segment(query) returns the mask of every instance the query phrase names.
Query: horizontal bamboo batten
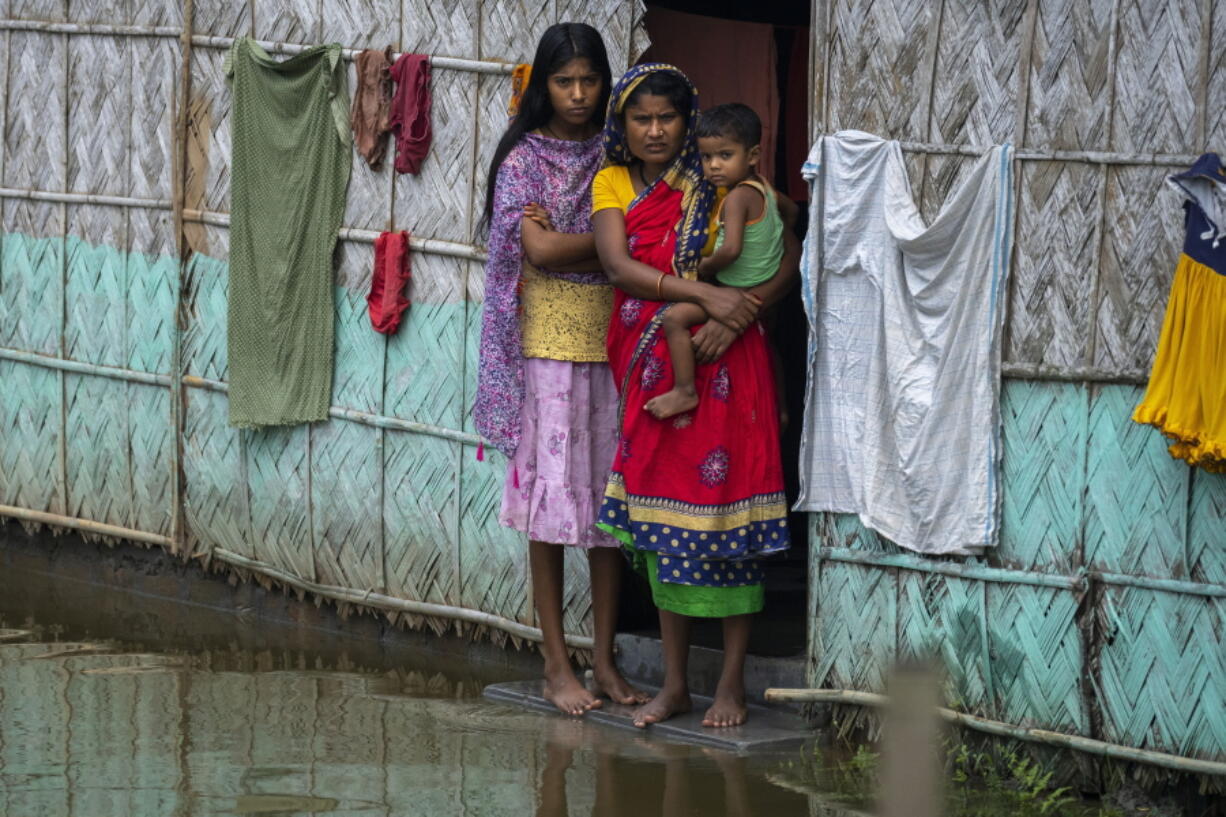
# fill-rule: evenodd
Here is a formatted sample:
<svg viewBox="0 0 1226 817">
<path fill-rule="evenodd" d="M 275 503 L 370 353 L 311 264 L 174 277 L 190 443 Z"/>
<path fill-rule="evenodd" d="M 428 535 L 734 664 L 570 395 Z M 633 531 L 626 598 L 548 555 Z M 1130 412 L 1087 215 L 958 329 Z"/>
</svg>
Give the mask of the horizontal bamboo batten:
<svg viewBox="0 0 1226 817">
<path fill-rule="evenodd" d="M 411 235 L 410 244 L 411 250 L 484 262 L 487 257 L 485 250 L 477 246 L 430 238 L 419 238 Z M 230 215 L 225 213 L 187 209 L 183 211 L 183 219 L 188 222 L 209 224 L 213 226 L 230 227 Z M 348 228 L 340 228 L 339 237 L 344 240 L 372 244 L 381 233 L 377 231 Z"/>
<path fill-rule="evenodd" d="M 127 540 L 157 545 L 175 552 L 174 539 L 149 532 L 51 513 L 4 505 L 0 505 L 0 518 L 8 517 L 20 520 L 76 530 L 122 540 Z"/>
<path fill-rule="evenodd" d="M 960 712 L 939 706 L 936 713 L 946 722 L 994 735 L 1068 749 L 1117 760 L 1138 762 L 1188 773 L 1220 776 L 1226 775 L 1226 763 L 1219 762 L 1130 747 L 1098 740 L 1046 730 L 1023 727 Z M 765 692 L 765 700 L 776 702 L 845 704 L 885 709 L 890 699 L 884 695 L 856 690 L 836 689 L 802 689 L 768 688 Z"/>
<path fill-rule="evenodd" d="M 186 32 L 182 29 L 173 27 L 120 26 L 101 24 L 86 24 L 15 20 L 0 20 L 0 31 L 10 31 L 88 36 L 113 36 L 182 38 Z M 511 74 L 515 67 L 514 63 L 456 58 L 441 56 L 430 56 L 430 63 L 433 68 L 487 74 Z M 298 43 L 256 40 L 259 46 L 270 53 L 292 56 L 301 53 L 314 46 Z M 191 44 L 197 47 L 215 49 L 229 49 L 237 38 L 203 35 L 190 35 Z M 360 49 L 342 49 L 344 59 L 353 61 Z"/>
<path fill-rule="evenodd" d="M 0 199 L 19 199 L 57 203 L 82 204 L 172 210 L 171 200 L 119 196 L 73 192 L 58 192 L 39 190 L 23 190 L 4 187 L 0 187 Z"/>
<path fill-rule="evenodd" d="M 940 560 L 903 553 L 885 554 L 859 549 L 823 546 L 819 551 L 820 558 L 832 561 L 944 575 L 964 579 L 1085 591 L 1093 581 L 1105 585 L 1124 586 L 1226 599 L 1226 585 L 1151 577 L 1082 569 L 1075 575 L 1051 574 Z"/>
<path fill-rule="evenodd" d="M 82 204 L 164 210 L 173 211 L 173 204 L 169 200 L 105 195 L 74 192 L 57 192 L 37 190 L 22 190 L 11 188 L 0 188 L 0 199 L 28 200 L 70 204 Z M 488 258 L 485 249 L 478 246 L 431 238 L 422 238 L 414 236 L 410 240 L 411 249 L 421 252 L 483 262 Z M 229 214 L 188 209 L 183 211 L 182 218 L 187 222 L 228 227 L 230 222 Z M 379 235 L 378 231 L 347 228 L 341 228 L 338 234 L 340 239 L 362 243 L 373 244 Z"/>
<path fill-rule="evenodd" d="M 1036 161 L 1049 162 L 1054 161 L 1109 165 L 1128 165 L 1184 168 L 1190 165 L 1199 157 L 1195 154 L 1142 153 L 1065 150 L 1042 150 L 1017 147 L 1014 151 L 1014 160 L 1026 162 Z M 961 156 L 978 158 L 990 148 L 985 146 L 899 141 L 902 151 L 919 154 Z"/>
<path fill-rule="evenodd" d="M 184 31 L 176 27 L 71 23 L 30 20 L 11 20 L 0 20 L 0 31 L 6 30 L 24 32 L 103 36 L 153 37 L 180 38 Z"/>
<path fill-rule="evenodd" d="M 0 360 L 8 360 L 64 372 L 96 376 L 169 388 L 175 380 L 169 375 L 143 372 L 130 369 L 95 364 L 0 347 Z M 470 445 L 480 445 L 483 441 L 480 436 L 448 428 L 334 406 L 329 409 L 329 417 L 374 427 L 426 435 Z M 184 374 L 179 380 L 184 386 L 228 394 L 228 383 Z"/>
<path fill-rule="evenodd" d="M 234 566 L 259 572 L 291 586 L 337 600 L 392 611 L 445 618 L 500 630 L 519 638 L 539 643 L 543 638 L 541 630 L 497 615 L 455 606 L 408 600 L 369 591 L 362 591 L 320 584 L 293 576 L 274 566 L 217 547 L 211 552 L 215 557 Z M 579 649 L 593 649 L 592 637 L 566 634 L 565 639 L 568 646 Z"/>
<path fill-rule="evenodd" d="M 515 67 L 513 63 L 463 59 L 438 56 L 430 56 L 431 67 L 453 70 L 489 74 L 511 74 Z M 269 53 L 291 56 L 299 54 L 314 46 L 296 43 L 264 41 L 258 40 L 255 43 Z M 217 49 L 229 49 L 236 39 L 231 37 L 215 37 L 196 35 L 191 38 L 193 46 Z M 342 49 L 342 57 L 347 60 L 356 59 L 359 49 Z M 397 58 L 400 54 L 393 54 L 393 59 Z"/>
</svg>

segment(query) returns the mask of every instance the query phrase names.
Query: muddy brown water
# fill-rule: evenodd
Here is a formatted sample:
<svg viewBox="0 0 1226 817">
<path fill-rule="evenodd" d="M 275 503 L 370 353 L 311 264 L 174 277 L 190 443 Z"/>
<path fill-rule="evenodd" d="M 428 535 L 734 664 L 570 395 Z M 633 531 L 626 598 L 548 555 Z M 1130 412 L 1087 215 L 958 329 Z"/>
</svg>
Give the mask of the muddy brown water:
<svg viewBox="0 0 1226 817">
<path fill-rule="evenodd" d="M 649 737 L 488 703 L 480 695 L 485 683 L 523 677 L 535 666 L 466 660 L 463 652 L 430 649 L 426 639 L 394 631 L 379 638 L 319 615 L 310 604 L 248 588 L 228 612 L 199 587 L 176 581 L 174 564 L 164 570 L 144 556 L 127 563 L 102 550 L 96 567 L 56 543 L 60 556 L 46 560 L 23 543 L 8 551 L 0 524 L 0 817 L 111 817 L 176 815 L 494 815 L 809 814 L 808 796 L 769 782 L 780 758 L 745 758 L 653 741 Z M 236 592 L 223 579 L 198 572 L 186 580 L 216 584 L 226 593 Z"/>
<path fill-rule="evenodd" d="M 872 794 L 851 775 L 837 773 L 846 757 L 817 748 L 744 758 L 556 716 L 545 716 L 488 702 L 480 696 L 484 684 L 534 675 L 537 659 L 454 637 L 413 634 L 372 619 L 343 622 L 330 610 L 249 585 L 236 586 L 160 554 L 14 536 L 13 527 L 0 524 L 0 817 L 134 817 L 176 815 L 606 815 L 610 817 L 796 815 L 838 817 L 871 811 Z M 978 801 L 966 814 L 1017 814 L 1016 804 Z"/>
</svg>

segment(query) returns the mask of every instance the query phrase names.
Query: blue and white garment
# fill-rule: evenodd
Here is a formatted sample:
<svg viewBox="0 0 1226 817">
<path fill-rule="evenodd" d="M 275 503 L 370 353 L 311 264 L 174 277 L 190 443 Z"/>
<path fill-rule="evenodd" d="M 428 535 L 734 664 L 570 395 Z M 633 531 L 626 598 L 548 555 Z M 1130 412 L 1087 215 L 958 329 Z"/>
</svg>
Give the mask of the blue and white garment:
<svg viewBox="0 0 1226 817">
<path fill-rule="evenodd" d="M 999 387 L 1004 298 L 1012 239 L 1012 148 L 1007 145 L 988 149 L 945 203 L 931 225 L 925 225 L 914 203 L 900 145 L 856 130 L 818 139 L 801 171 L 811 186 L 810 222 L 802 264 L 804 298 L 809 321 L 809 370 L 800 467 L 801 493 L 796 510 L 856 513 L 865 525 L 904 548 L 927 554 L 970 554 L 997 544 L 999 528 Z"/>
</svg>

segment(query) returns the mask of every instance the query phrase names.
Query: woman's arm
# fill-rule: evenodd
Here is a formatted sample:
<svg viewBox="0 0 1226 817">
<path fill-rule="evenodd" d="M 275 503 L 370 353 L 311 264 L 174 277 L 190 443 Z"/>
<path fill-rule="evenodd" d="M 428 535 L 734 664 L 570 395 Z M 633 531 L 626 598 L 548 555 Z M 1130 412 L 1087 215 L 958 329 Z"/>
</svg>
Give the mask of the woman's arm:
<svg viewBox="0 0 1226 817">
<path fill-rule="evenodd" d="M 635 260 L 629 255 L 625 231 L 624 212 L 615 208 L 607 208 L 596 212 L 592 217 L 597 251 L 604 269 L 612 284 L 632 296 L 644 299 L 694 303 L 703 308 L 711 318 L 738 332 L 744 331 L 756 317 L 760 305 L 755 295 L 733 288 L 720 287 L 671 275 L 660 278 L 661 273 L 652 267 Z"/>
<path fill-rule="evenodd" d="M 594 272 L 602 269 L 597 258 L 594 233 L 564 233 L 547 230 L 527 216 L 521 219 L 521 237 L 525 255 L 529 263 L 540 269 L 568 272 Z M 571 266 L 586 263 L 585 269 L 572 269 Z"/>
</svg>

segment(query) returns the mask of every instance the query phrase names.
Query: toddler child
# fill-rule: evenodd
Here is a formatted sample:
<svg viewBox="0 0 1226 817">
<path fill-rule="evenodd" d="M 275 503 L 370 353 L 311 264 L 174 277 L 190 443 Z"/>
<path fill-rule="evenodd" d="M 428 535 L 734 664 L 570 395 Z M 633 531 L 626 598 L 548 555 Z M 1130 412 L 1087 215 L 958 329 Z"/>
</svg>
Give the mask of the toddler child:
<svg viewBox="0 0 1226 817">
<path fill-rule="evenodd" d="M 700 115 L 695 131 L 705 177 L 711 184 L 728 190 L 715 216 L 720 222 L 715 250 L 699 263 L 698 274 L 705 281 L 713 277 L 722 285 L 748 289 L 766 282 L 777 273 L 784 252 L 782 206 L 795 207 L 791 201 L 777 197 L 772 187 L 756 172 L 760 156 L 761 122 L 747 105 L 732 103 L 713 107 Z M 690 329 L 709 320 L 706 312 L 696 304 L 678 302 L 665 311 L 661 320 L 672 361 L 674 388 L 647 401 L 643 408 L 661 420 L 696 408 L 699 398 L 695 387 L 695 360 Z"/>
</svg>

